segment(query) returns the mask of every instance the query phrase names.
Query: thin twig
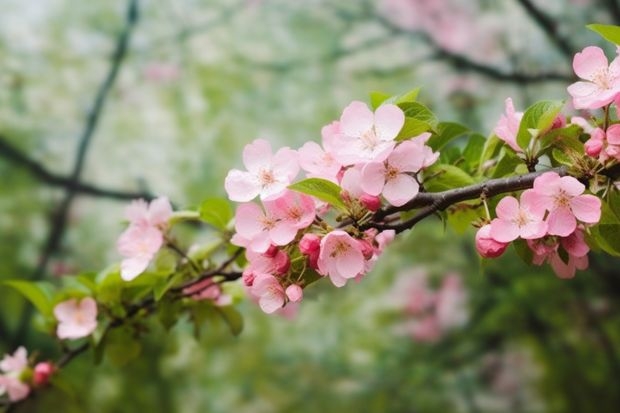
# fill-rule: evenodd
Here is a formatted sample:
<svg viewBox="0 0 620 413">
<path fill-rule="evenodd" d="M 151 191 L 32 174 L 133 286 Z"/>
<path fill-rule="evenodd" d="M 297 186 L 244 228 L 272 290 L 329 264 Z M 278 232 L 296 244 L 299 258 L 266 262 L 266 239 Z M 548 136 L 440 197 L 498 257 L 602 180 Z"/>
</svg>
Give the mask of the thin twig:
<svg viewBox="0 0 620 413">
<path fill-rule="evenodd" d="M 13 163 L 18 165 L 42 182 L 52 186 L 56 186 L 64 188 L 73 187 L 78 194 L 125 201 L 129 200 L 142 198 L 148 200 L 154 199 L 154 195 L 147 192 L 135 192 L 104 188 L 81 182 L 75 182 L 67 177 L 52 173 L 40 163 L 28 157 L 18 149 L 11 145 L 6 138 L 0 135 L 0 156 Z"/>
</svg>

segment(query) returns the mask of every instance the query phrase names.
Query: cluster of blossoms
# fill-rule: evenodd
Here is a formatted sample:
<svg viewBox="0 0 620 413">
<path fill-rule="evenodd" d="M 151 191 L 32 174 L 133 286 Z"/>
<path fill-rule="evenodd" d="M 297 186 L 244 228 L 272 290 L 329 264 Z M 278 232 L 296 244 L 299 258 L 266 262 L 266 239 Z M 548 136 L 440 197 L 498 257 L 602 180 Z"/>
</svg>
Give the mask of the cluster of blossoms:
<svg viewBox="0 0 620 413">
<path fill-rule="evenodd" d="M 405 115 L 397 105 L 383 104 L 373 113 L 365 103 L 355 101 L 345 108 L 340 119 L 322 129 L 322 145 L 310 141 L 296 151 L 285 147 L 273 154 L 270 144 L 261 138 L 246 146 L 243 152 L 243 161 L 247 171 L 232 169 L 225 179 L 225 187 L 231 201 L 241 202 L 235 213 L 235 234 L 230 242 L 246 248 L 248 264 L 243 274 L 244 283 L 266 313 L 271 313 L 283 307 L 287 302 L 300 302 L 306 282 L 305 273 L 316 271 L 321 276 L 328 276 L 335 286 L 343 287 L 349 279 L 358 279 L 368 272 L 387 243 L 393 239 L 395 231 L 360 230 L 359 225 L 382 206 L 384 200 L 393 206 L 402 206 L 420 192 L 416 174 L 436 161 L 439 155 L 425 144 L 430 137 L 430 132 L 402 141 L 396 140 L 405 122 Z M 341 223 L 333 227 L 327 219 L 331 212 L 328 204 L 308 195 L 287 189 L 295 180 L 301 168 L 308 178 L 319 178 L 339 186 L 340 198 L 346 210 L 337 220 Z M 262 204 L 252 202 L 257 196 Z"/>
<path fill-rule="evenodd" d="M 584 227 L 599 222 L 601 214 L 601 200 L 594 195 L 583 194 L 585 186 L 576 179 L 569 176 L 560 177 L 556 172 L 547 172 L 535 179 L 533 188 L 523 192 L 518 200 L 514 197 L 508 196 L 501 199 L 496 208 L 497 217 L 479 229 L 476 235 L 476 246 L 479 253 L 486 258 L 493 258 L 502 255 L 509 243 L 520 238 L 525 240 L 533 255 L 532 262 L 537 266 L 547 261 L 560 278 L 570 278 L 574 276 L 576 269 L 585 269 L 588 265 L 587 255 L 589 248 L 584 239 Z"/>
<path fill-rule="evenodd" d="M 168 227 L 168 222 L 172 214 L 172 207 L 167 197 L 160 197 L 148 204 L 142 199 L 134 201 L 126 210 L 125 216 L 130 224 L 118 239 L 117 248 L 120 254 L 126 258 L 121 263 L 121 278 L 129 282 L 145 271 L 151 261 L 166 241 L 164 235 Z"/>
<path fill-rule="evenodd" d="M 433 288 L 430 284 L 426 272 L 419 270 L 404 273 L 403 281 L 398 283 L 396 295 L 405 295 L 405 310 L 408 321 L 398 328 L 412 337 L 416 342 L 435 343 L 451 330 L 462 326 L 468 321 L 467 305 L 467 293 L 464 287 L 460 276 L 455 273 L 450 273 L 445 276 L 437 288 Z"/>
<path fill-rule="evenodd" d="M 20 347 L 11 355 L 7 353 L 0 362 L 0 397 L 6 395 L 11 402 L 19 401 L 25 398 L 30 394 L 31 388 L 43 386 L 48 383 L 50 376 L 55 372 L 55 366 L 49 362 L 39 362 L 31 368 L 27 355 L 27 351 L 24 347 Z"/>
</svg>

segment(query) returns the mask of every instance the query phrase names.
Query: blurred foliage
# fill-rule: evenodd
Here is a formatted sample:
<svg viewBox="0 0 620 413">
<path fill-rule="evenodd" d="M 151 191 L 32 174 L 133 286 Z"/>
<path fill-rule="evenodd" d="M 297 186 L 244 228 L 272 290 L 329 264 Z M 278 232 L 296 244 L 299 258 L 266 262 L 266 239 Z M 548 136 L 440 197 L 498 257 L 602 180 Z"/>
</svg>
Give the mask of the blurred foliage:
<svg viewBox="0 0 620 413">
<path fill-rule="evenodd" d="M 558 280 L 548 269 L 525 266 L 512 251 L 494 262 L 479 262 L 472 245 L 473 231 L 458 236 L 432 218 L 402 238 L 363 281 L 338 290 L 321 282 L 309 289 L 295 320 L 266 316 L 250 302 L 240 307 L 246 322 L 242 335 L 233 338 L 222 321 L 207 322 L 198 340 L 188 319 L 167 332 L 157 320 L 143 333 L 141 355 L 120 368 L 106 359 L 93 369 L 93 353 L 84 354 L 62 371 L 57 388 L 42 392 L 15 411 L 110 412 L 272 412 L 277 411 L 462 412 L 615 412 L 620 404 L 620 333 L 618 262 L 599 255 L 591 256 L 591 271 L 579 273 L 573 281 Z M 101 187 L 168 195 L 178 206 L 196 206 L 207 197 L 223 195 L 223 179 L 228 169 L 240 164 L 240 149 L 254 137 L 266 137 L 276 145 L 300 146 L 305 140 L 318 139 L 321 126 L 338 117 L 342 107 L 355 98 L 365 100 L 370 89 L 393 93 L 423 85 L 419 98 L 444 119 L 454 119 L 486 134 L 503 110 L 503 99 L 511 95 L 520 108 L 542 98 L 566 99 L 566 82 L 497 81 L 446 58 L 418 32 L 387 24 L 382 11 L 388 1 L 203 1 L 141 1 L 137 30 L 89 152 L 83 180 Z M 0 0 L 0 136 L 57 175 L 70 173 L 84 119 L 107 68 L 110 54 L 123 23 L 124 0 L 85 2 Z M 9 159 L 0 156 L 0 278 L 29 278 L 41 257 L 52 215 L 63 195 L 63 188 L 46 185 Z M 455 1 L 461 12 L 469 10 L 476 25 L 493 28 L 498 44 L 485 58 L 473 43 L 466 46 L 477 61 L 504 71 L 570 73 L 570 62 L 517 2 L 481 2 Z M 71 208 L 68 228 L 47 269 L 46 279 L 100 269 L 119 260 L 113 246 L 120 231 L 123 203 L 103 198 L 79 197 Z M 406 300 L 397 288 L 419 266 L 437 282 L 448 270 L 461 273 L 469 292 L 469 323 L 433 344 L 415 342 L 397 326 L 407 321 Z M 609 23 L 614 20 L 612 1 L 557 1 L 535 2 L 558 21 L 557 33 L 569 39 L 576 51 L 599 40 L 583 26 L 591 22 Z M 15 291 L 1 286 L 0 351 L 8 352 L 26 303 Z M 46 357 L 56 356 L 56 344 L 33 329 L 22 344 Z M 202 229 L 187 228 L 202 237 Z M 42 327 L 35 316 L 32 325 Z"/>
</svg>

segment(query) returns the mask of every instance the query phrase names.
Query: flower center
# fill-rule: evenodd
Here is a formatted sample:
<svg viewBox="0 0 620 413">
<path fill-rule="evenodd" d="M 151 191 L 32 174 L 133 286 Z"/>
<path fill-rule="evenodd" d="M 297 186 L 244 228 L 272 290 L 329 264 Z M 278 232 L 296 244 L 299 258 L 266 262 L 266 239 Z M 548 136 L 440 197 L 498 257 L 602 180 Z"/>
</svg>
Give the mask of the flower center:
<svg viewBox="0 0 620 413">
<path fill-rule="evenodd" d="M 518 215 L 515 219 L 514 222 L 520 227 L 522 227 L 526 225 L 530 222 L 530 218 L 528 214 L 522 209 L 521 208 Z"/>
<path fill-rule="evenodd" d="M 556 196 L 555 195 L 554 201 L 556 208 L 570 208 L 570 198 L 567 193 L 563 190 L 560 190 Z"/>
<path fill-rule="evenodd" d="M 362 141 L 364 148 L 368 150 L 372 150 L 377 146 L 378 142 L 378 140 L 374 127 L 372 127 L 372 128 L 362 134 L 360 138 Z"/>
<path fill-rule="evenodd" d="M 399 175 L 400 171 L 396 168 L 388 164 L 387 166 L 386 164 L 386 170 L 385 177 L 386 181 L 390 181 L 394 179 Z"/>
<path fill-rule="evenodd" d="M 347 252 L 349 248 L 348 244 L 342 241 L 338 241 L 334 246 L 330 254 L 330 257 L 333 258 L 342 255 Z"/>
<path fill-rule="evenodd" d="M 276 179 L 272 171 L 268 169 L 262 169 L 259 173 L 258 177 L 261 185 L 264 187 L 268 186 L 276 182 Z"/>
<path fill-rule="evenodd" d="M 592 79 L 593 83 L 594 83 L 603 89 L 610 89 L 610 77 L 609 73 L 608 68 L 602 68 L 593 75 Z"/>
</svg>

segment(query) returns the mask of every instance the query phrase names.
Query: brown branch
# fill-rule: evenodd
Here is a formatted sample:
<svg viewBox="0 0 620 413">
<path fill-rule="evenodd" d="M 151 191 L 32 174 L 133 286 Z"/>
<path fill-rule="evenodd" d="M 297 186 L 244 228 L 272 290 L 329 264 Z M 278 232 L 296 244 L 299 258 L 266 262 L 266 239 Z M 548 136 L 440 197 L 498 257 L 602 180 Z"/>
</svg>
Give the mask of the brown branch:
<svg viewBox="0 0 620 413">
<path fill-rule="evenodd" d="M 490 196 L 531 188 L 535 179 L 546 172 L 553 171 L 564 177 L 567 172 L 565 166 L 544 171 L 540 171 L 506 178 L 493 179 L 477 184 L 435 193 L 420 193 L 412 200 L 400 207 L 390 207 L 377 212 L 370 223 L 366 224 L 364 228 L 369 227 L 380 229 L 392 229 L 399 233 L 411 228 L 425 218 L 443 210 L 456 203 L 479 198 L 483 194 Z M 421 208 L 411 219 L 395 224 L 382 224 L 383 218 L 400 211 L 412 210 L 417 208 Z"/>
<path fill-rule="evenodd" d="M 554 44 L 564 57 L 566 57 L 571 63 L 573 58 L 573 47 L 568 43 L 567 39 L 563 38 L 558 32 L 557 22 L 544 12 L 538 8 L 529 0 L 516 0 L 526 11 L 529 15 L 537 24 L 542 31 L 546 34 L 550 41 Z"/>
<path fill-rule="evenodd" d="M 74 182 L 69 178 L 51 172 L 40 163 L 28 157 L 18 149 L 9 143 L 6 138 L 0 135 L 0 156 L 13 163 L 21 167 L 42 182 L 51 186 L 55 186 L 65 188 L 73 187 L 78 194 L 124 201 L 141 198 L 148 200 L 154 199 L 154 195 L 147 192 L 135 192 L 104 188 L 90 184 L 81 182 Z"/>
<path fill-rule="evenodd" d="M 185 289 L 193 286 L 198 284 L 206 279 L 215 277 L 216 276 L 224 276 L 224 281 L 233 281 L 241 277 L 241 273 L 237 272 L 225 272 L 226 268 L 230 266 L 241 254 L 245 250 L 242 248 L 238 248 L 229 258 L 220 264 L 217 268 L 203 273 L 199 277 L 184 284 L 171 290 L 176 293 L 182 292 Z M 195 294 L 196 292 L 191 293 Z"/>
<path fill-rule="evenodd" d="M 44 276 L 49 261 L 60 245 L 65 230 L 70 208 L 78 192 L 75 187 L 79 181 L 85 163 L 86 155 L 103 110 L 107 98 L 115 82 L 121 66 L 126 54 L 133 29 L 138 20 L 138 0 L 129 0 L 127 9 L 125 26 L 118 38 L 115 51 L 112 56 L 108 72 L 95 97 L 93 105 L 87 117 L 85 126 L 80 138 L 76 157 L 73 169 L 69 179 L 71 184 L 67 186 L 65 195 L 53 218 L 52 224 L 37 267 L 31 275 L 29 280 L 39 280 Z M 27 305 L 22 312 L 16 333 L 10 345 L 14 347 L 24 340 L 33 311 L 33 306 Z"/>
</svg>

